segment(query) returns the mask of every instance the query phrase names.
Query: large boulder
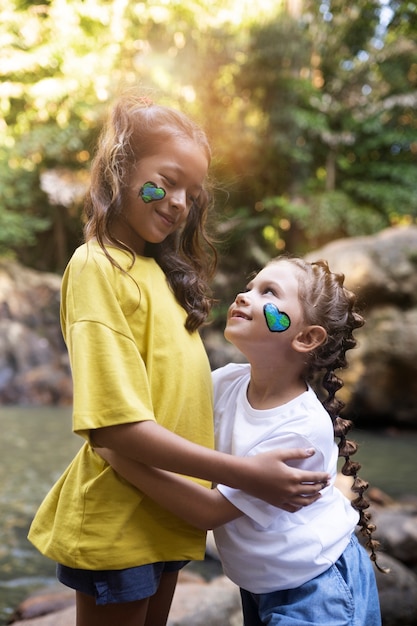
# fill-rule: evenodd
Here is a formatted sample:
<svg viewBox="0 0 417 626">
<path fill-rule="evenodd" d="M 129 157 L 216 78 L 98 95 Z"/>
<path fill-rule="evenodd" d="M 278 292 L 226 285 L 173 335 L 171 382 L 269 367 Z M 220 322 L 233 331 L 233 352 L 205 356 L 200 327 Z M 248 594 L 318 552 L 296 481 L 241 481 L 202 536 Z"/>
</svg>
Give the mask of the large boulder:
<svg viewBox="0 0 417 626">
<path fill-rule="evenodd" d="M 382 507 L 374 506 L 372 518 L 377 527 L 377 536 L 381 543 L 382 549 L 390 555 L 411 568 L 417 568 L 417 501 L 413 502 L 410 497 L 410 501 L 406 503 L 395 502 L 387 506 Z M 416 603 L 417 601 L 417 585 L 416 587 Z"/>
<path fill-rule="evenodd" d="M 388 555 L 385 555 L 380 559 L 384 567 L 389 568 L 389 573 L 376 572 L 383 626 L 415 626 L 417 623 L 417 575 L 411 570 L 406 567 L 398 560 Z"/>
<path fill-rule="evenodd" d="M 54 274 L 34 271 L 11 261 L 1 260 L 0 265 L 0 404 L 53 405 L 69 404 L 72 400 L 72 387 L 68 359 L 59 324 L 60 277 Z"/>
<path fill-rule="evenodd" d="M 373 236 L 352 238 L 335 241 L 308 255 L 309 260 L 326 259 L 332 270 L 345 274 L 345 285 L 356 293 L 367 324 L 357 332 L 358 347 L 348 353 L 349 369 L 341 373 L 345 384 L 343 399 L 348 402 L 347 412 L 356 416 L 363 423 L 382 425 L 383 422 L 406 426 L 417 426 L 417 358 L 417 226 L 389 228 Z"/>
</svg>

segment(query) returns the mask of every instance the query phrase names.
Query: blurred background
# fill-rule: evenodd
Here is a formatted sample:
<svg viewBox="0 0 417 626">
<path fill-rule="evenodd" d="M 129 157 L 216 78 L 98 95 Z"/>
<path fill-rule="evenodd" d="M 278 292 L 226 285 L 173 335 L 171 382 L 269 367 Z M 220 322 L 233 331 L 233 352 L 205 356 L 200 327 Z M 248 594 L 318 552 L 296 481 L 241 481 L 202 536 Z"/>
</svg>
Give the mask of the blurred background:
<svg viewBox="0 0 417 626">
<path fill-rule="evenodd" d="M 30 590 L 53 580 L 53 565 L 38 555 L 26 541 L 27 528 L 40 501 L 81 443 L 71 434 L 70 389 L 59 389 L 64 402 L 37 387 L 36 402 L 24 386 L 12 382 L 12 373 L 24 370 L 29 380 L 34 365 L 46 366 L 48 345 L 56 345 L 53 359 L 64 359 L 58 317 L 60 276 L 82 235 L 81 211 L 96 140 L 110 104 L 124 90 L 136 88 L 156 101 L 182 109 L 204 126 L 215 154 L 210 172 L 214 191 L 220 262 L 215 291 L 223 303 L 216 307 L 214 327 L 222 328 L 226 305 L 245 281 L 245 276 L 282 251 L 305 255 L 341 239 L 378 238 L 387 228 L 413 232 L 417 224 L 417 5 L 415 0 L 154 0 L 143 2 L 131 0 L 2 0 L 0 8 L 0 386 L 1 392 L 0 423 L 0 533 L 0 624 L 4 624 L 17 604 Z M 415 493 L 417 407 L 413 397 L 393 425 L 384 418 L 391 431 L 358 431 L 366 456 L 366 476 L 392 498 Z M 406 369 L 400 369 L 400 380 L 415 388 L 415 351 L 409 339 L 413 333 L 417 343 L 417 316 L 404 323 L 393 317 L 392 328 L 407 328 L 403 344 L 410 349 Z M 399 297 L 404 280 L 399 272 L 395 278 L 397 301 L 417 311 L 416 283 Z M 407 281 L 417 275 L 417 236 L 409 245 Z M 393 375 L 384 378 L 377 372 L 375 378 L 387 390 Z M 399 267 L 392 249 L 385 257 L 387 265 Z M 62 366 L 53 361 L 55 373 L 44 374 L 50 381 Z M 392 244 L 404 252 L 405 243 Z M 24 318 L 25 332 L 17 325 Z"/>
<path fill-rule="evenodd" d="M 108 104 L 126 88 L 141 88 L 157 101 L 184 109 L 204 126 L 212 142 L 214 157 L 212 175 L 216 188 L 217 211 L 225 241 L 226 263 L 242 272 L 284 249 L 302 254 L 338 237 L 372 234 L 390 225 L 415 223 L 417 215 L 416 174 L 417 148 L 417 3 L 397 0 L 227 0 L 150 0 L 143 2 L 128 0 L 2 0 L 0 12 L 0 254 L 13 255 L 21 262 L 39 270 L 62 271 L 80 237 L 80 212 L 92 154 Z"/>
</svg>

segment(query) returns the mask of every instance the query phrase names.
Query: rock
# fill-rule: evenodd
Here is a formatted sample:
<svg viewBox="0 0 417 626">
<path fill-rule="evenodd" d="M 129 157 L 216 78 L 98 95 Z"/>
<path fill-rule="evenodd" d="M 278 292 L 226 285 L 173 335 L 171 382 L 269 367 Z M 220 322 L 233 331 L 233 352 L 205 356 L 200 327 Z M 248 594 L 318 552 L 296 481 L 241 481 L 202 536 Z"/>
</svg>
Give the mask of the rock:
<svg viewBox="0 0 417 626">
<path fill-rule="evenodd" d="M 366 494 L 366 495 L 370 502 L 376 505 L 382 506 L 386 506 L 394 504 L 394 500 L 387 494 L 380 489 L 376 487 L 370 487 Z"/>
<path fill-rule="evenodd" d="M 376 571 L 383 626 L 415 626 L 417 623 L 417 576 L 397 560 L 390 556 L 383 554 L 379 559 L 382 566 L 390 568 L 390 572 L 387 575 Z"/>
<path fill-rule="evenodd" d="M 417 349 L 417 226 L 388 228 L 374 236 L 351 238 L 335 241 L 307 255 L 308 260 L 324 259 L 328 260 L 331 270 L 345 274 L 345 285 L 357 293 L 366 323 L 357 333 L 358 347 L 348 353 L 349 368 L 341 373 L 345 384 L 339 396 L 347 403 L 346 413 L 357 417 L 356 422 L 371 424 L 392 423 L 404 426 L 417 426 L 417 387 L 414 383 L 417 375 L 417 362 L 415 358 Z"/>
<path fill-rule="evenodd" d="M 63 609 L 74 605 L 74 592 L 66 587 L 60 584 L 50 590 L 44 590 L 36 592 L 21 603 L 11 618 L 10 622 L 17 622 L 20 620 L 31 620 L 35 618 L 59 611 Z"/>
<path fill-rule="evenodd" d="M 310 260 L 316 260 L 322 258 L 328 260 L 332 270 L 345 274 L 347 287 L 359 293 L 362 303 L 369 309 L 378 307 L 382 304 L 394 304 L 400 308 L 407 309 L 417 305 L 417 226 L 388 228 L 374 235 L 348 238 L 336 240 L 305 256 Z"/>
<path fill-rule="evenodd" d="M 72 385 L 68 358 L 59 323 L 59 310 L 61 277 L 53 274 L 37 272 L 21 266 L 16 263 L 2 260 L 0 264 L 0 403 L 16 405 L 64 405 L 72 403 Z"/>
<path fill-rule="evenodd" d="M 231 620 L 235 618 L 236 614 L 241 614 L 240 603 L 240 595 L 238 587 L 225 577 L 221 576 L 206 584 L 178 584 L 168 621 L 168 626 L 231 626 Z"/>
<path fill-rule="evenodd" d="M 71 606 L 59 611 L 50 613 L 36 618 L 14 622 L 15 626 L 21 625 L 32 626 L 74 626 L 76 622 L 76 615 L 75 602 L 74 600 L 72 606 Z"/>
<path fill-rule="evenodd" d="M 210 582 L 206 582 L 203 578 L 184 569 L 180 574 L 168 621 L 167 626 L 240 626 L 242 622 L 241 613 L 239 588 L 224 576 L 217 577 Z M 24 625 L 31 626 L 75 626 L 75 592 L 62 590 L 62 587 L 57 587 L 52 591 L 48 590 L 35 594 L 22 603 L 16 612 L 15 617 L 19 617 L 18 621 L 13 621 L 14 626 Z"/>
<path fill-rule="evenodd" d="M 417 505 L 414 503 L 397 503 L 384 507 L 375 507 L 372 512 L 372 517 L 377 527 L 377 537 L 384 551 L 408 566 L 413 567 L 417 567 Z"/>
<path fill-rule="evenodd" d="M 359 345 L 357 351 L 352 351 L 350 358 L 353 372 L 357 371 L 358 377 L 353 383 L 351 391 L 350 411 L 359 411 L 361 415 L 367 416 L 367 422 L 377 422 L 382 417 L 385 423 L 391 421 L 391 416 L 395 416 L 394 422 L 405 427 L 416 424 L 417 389 L 415 383 L 417 368 L 415 356 L 417 349 L 417 308 L 404 310 L 394 305 L 381 304 L 378 308 L 363 312 L 367 323 L 358 334 Z"/>
</svg>

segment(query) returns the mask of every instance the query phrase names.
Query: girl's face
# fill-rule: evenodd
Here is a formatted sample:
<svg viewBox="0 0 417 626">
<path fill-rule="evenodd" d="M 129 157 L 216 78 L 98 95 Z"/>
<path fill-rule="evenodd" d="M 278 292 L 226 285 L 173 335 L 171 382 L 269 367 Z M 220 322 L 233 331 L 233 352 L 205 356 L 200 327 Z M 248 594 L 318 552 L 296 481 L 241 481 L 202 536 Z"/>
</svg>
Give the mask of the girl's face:
<svg viewBox="0 0 417 626">
<path fill-rule="evenodd" d="M 290 348 L 292 340 L 305 328 L 303 313 L 299 298 L 298 289 L 299 274 L 297 268 L 286 261 L 280 261 L 269 265 L 259 272 L 256 276 L 248 285 L 246 291 L 238 294 L 235 300 L 229 308 L 225 333 L 225 337 L 245 353 L 248 347 L 252 346 L 256 349 L 272 346 L 275 350 L 278 344 L 283 349 Z"/>
<path fill-rule="evenodd" d="M 201 192 L 208 168 L 208 160 L 202 148 L 192 140 L 181 137 L 175 137 L 158 146 L 152 155 L 142 158 L 132 172 L 122 214 L 115 222 L 111 234 L 130 247 L 139 255 L 143 255 L 146 243 L 160 243 L 185 223 L 193 203 Z"/>
</svg>

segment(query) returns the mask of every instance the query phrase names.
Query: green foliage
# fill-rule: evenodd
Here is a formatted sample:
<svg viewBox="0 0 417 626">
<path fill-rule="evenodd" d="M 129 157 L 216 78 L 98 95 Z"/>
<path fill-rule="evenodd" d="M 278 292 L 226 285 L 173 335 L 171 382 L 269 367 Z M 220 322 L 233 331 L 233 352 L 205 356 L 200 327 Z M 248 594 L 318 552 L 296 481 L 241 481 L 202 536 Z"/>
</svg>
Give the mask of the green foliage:
<svg viewBox="0 0 417 626">
<path fill-rule="evenodd" d="M 283 19 L 252 29 L 249 53 L 236 81 L 239 88 L 249 92 L 249 99 L 263 114 L 262 130 L 252 143 L 251 152 L 245 159 L 252 181 L 245 199 L 255 209 L 261 205 L 264 219 L 256 237 L 259 245 L 270 253 L 273 243 L 276 251 L 286 247 L 299 253 L 335 238 L 373 233 L 394 223 L 415 221 L 417 217 L 417 198 L 415 186 L 417 143 L 417 117 L 410 107 L 416 102 L 417 52 L 416 40 L 404 39 L 404 29 L 394 30 L 399 26 L 395 13 L 381 13 L 382 4 L 369 0 L 360 0 L 347 4 L 342 0 L 308 2 L 299 20 Z M 413 31 L 410 19 L 408 35 Z M 399 12 L 399 4 L 392 7 Z"/>
<path fill-rule="evenodd" d="M 1 231 L 0 232 L 0 255 L 7 256 L 10 252 L 10 242 L 14 242 L 12 247 L 29 246 L 34 245 L 36 241 L 36 233 L 47 228 L 49 224 L 47 220 L 26 214 L 16 214 L 6 210 L 0 210 Z"/>
<path fill-rule="evenodd" d="M 14 151 L 2 150 L 0 154 L 0 162 L 7 163 L 6 167 L 0 167 L 0 255 L 4 255 L 14 249 L 24 246 L 35 246 L 37 233 L 47 229 L 50 225 L 50 221 L 47 217 L 36 215 L 37 202 L 45 202 L 44 196 L 39 190 L 37 172 L 32 170 L 19 167 L 19 162 Z"/>
<path fill-rule="evenodd" d="M 80 238 L 81 201 L 76 194 L 71 202 L 43 190 L 44 173 L 62 170 L 70 182 L 85 179 L 101 123 L 110 102 L 125 88 L 140 87 L 162 102 L 183 108 L 206 127 L 214 148 L 213 167 L 225 268 L 251 271 L 283 248 L 301 253 L 337 237 L 368 234 L 395 223 L 410 223 L 417 219 L 415 180 L 417 145 L 417 8 L 416 1 L 380 0 L 304 0 L 299 13 L 284 10 L 298 4 L 283 2 L 243 3 L 236 0 L 176 0 L 168 3 L 163 0 L 112 2 L 105 0 L 3 0 L 0 10 L 0 43 L 2 50 L 0 104 L 0 253 L 12 251 L 23 261 L 40 268 L 60 270 Z"/>
</svg>

